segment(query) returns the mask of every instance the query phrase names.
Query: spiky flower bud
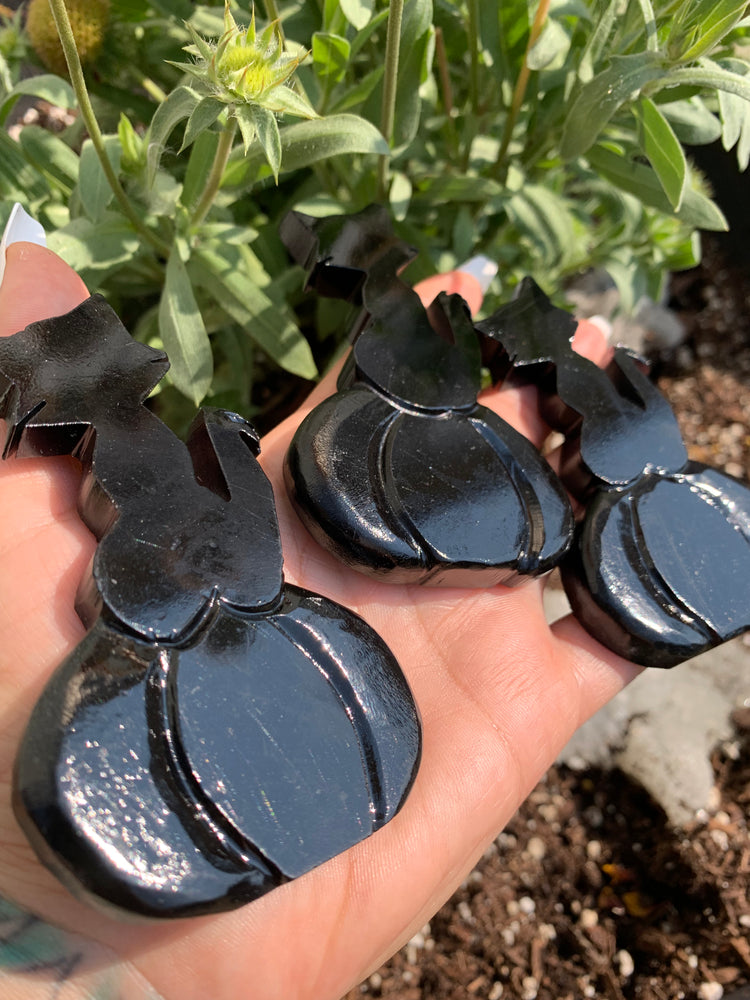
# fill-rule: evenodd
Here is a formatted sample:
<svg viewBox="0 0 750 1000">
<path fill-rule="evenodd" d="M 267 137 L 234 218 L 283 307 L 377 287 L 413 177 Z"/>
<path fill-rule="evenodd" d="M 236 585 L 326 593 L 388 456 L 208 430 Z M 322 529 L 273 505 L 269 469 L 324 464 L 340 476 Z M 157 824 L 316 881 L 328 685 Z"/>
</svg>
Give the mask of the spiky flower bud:
<svg viewBox="0 0 750 1000">
<path fill-rule="evenodd" d="M 109 0 L 66 0 L 66 6 L 78 52 L 82 65 L 93 61 L 100 51 L 109 20 L 110 8 Z M 31 45 L 45 67 L 56 74 L 65 77 L 69 74 L 48 0 L 30 0 L 27 6 L 26 31 Z"/>
</svg>

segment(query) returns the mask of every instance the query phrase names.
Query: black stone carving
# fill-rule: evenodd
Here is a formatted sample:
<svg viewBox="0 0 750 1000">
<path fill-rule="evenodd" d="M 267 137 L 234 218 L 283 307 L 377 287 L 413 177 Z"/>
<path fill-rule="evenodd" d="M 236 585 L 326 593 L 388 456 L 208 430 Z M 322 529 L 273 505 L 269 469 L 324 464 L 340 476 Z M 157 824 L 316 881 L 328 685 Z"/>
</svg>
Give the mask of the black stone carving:
<svg viewBox="0 0 750 1000">
<path fill-rule="evenodd" d="M 0 414 L 9 421 L 5 457 L 73 454 L 85 470 L 79 500 L 80 515 L 99 540 L 92 566 L 78 593 L 77 610 L 90 632 L 54 674 L 33 712 L 18 755 L 14 799 L 18 818 L 42 860 L 71 888 L 107 904 L 148 916 L 171 917 L 219 911 L 240 905 L 307 871 L 369 835 L 396 814 L 412 784 L 420 753 L 420 724 L 407 684 L 390 650 L 364 621 L 330 600 L 284 584 L 280 541 L 271 486 L 256 459 L 260 442 L 242 418 L 216 409 L 199 412 L 185 445 L 141 403 L 169 366 L 165 355 L 134 341 L 104 301 L 95 296 L 67 315 L 32 325 L 0 343 Z"/>
<path fill-rule="evenodd" d="M 750 629 L 750 486 L 709 467 L 689 460 L 674 414 L 635 356 L 620 347 L 605 371 L 571 350 L 575 320 L 552 304 L 531 278 L 523 281 L 515 299 L 477 326 L 487 340 L 486 360 L 496 377 L 504 378 L 512 368 L 516 377 L 538 383 L 543 395 L 543 413 L 550 424 L 565 433 L 560 474 L 569 490 L 587 502 L 574 547 L 561 565 L 563 582 L 575 615 L 592 635 L 618 654 L 643 665 L 670 667 Z"/>
<path fill-rule="evenodd" d="M 573 531 L 573 514 L 561 484 L 529 441 L 477 401 L 481 378 L 480 342 L 460 296 L 440 296 L 427 313 L 416 293 L 397 277 L 413 252 L 393 234 L 386 210 L 373 205 L 357 215 L 317 219 L 292 211 L 282 225 L 282 238 L 294 259 L 309 271 L 308 285 L 323 295 L 341 298 L 363 307 L 351 356 L 339 379 L 337 393 L 314 409 L 299 427 L 286 457 L 287 486 L 301 519 L 318 542 L 354 568 L 394 583 L 421 583 L 471 587 L 514 583 L 552 568 L 570 544 Z"/>
</svg>

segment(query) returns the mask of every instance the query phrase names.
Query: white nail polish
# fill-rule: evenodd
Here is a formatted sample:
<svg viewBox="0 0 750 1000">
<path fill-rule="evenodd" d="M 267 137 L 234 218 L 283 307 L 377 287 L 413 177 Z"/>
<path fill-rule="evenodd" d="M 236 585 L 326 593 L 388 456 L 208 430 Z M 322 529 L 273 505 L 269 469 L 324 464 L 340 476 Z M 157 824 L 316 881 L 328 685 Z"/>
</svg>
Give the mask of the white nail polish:
<svg viewBox="0 0 750 1000">
<path fill-rule="evenodd" d="M 487 291 L 492 281 L 498 272 L 498 265 L 489 258 L 483 255 L 478 255 L 471 258 L 464 263 L 458 266 L 455 270 L 471 275 L 477 279 L 481 287 L 483 293 Z"/>
<path fill-rule="evenodd" d="M 29 242 L 46 247 L 46 235 L 42 225 L 30 216 L 19 203 L 15 203 L 11 212 L 0 242 L 0 284 L 2 284 L 5 268 L 6 251 L 9 246 L 18 242 Z"/>
</svg>

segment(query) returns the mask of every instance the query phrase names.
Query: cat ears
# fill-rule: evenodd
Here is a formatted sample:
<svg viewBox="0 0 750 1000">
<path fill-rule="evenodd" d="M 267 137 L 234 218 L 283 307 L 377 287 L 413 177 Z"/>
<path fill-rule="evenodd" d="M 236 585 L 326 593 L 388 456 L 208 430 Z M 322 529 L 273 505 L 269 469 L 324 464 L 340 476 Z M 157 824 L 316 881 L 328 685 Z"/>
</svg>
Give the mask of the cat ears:
<svg viewBox="0 0 750 1000">
<path fill-rule="evenodd" d="M 4 277 L 7 248 L 13 244 L 20 242 L 29 242 L 46 247 L 46 235 L 42 225 L 30 216 L 19 203 L 15 203 L 12 209 L 0 241 L 0 286 Z"/>
</svg>

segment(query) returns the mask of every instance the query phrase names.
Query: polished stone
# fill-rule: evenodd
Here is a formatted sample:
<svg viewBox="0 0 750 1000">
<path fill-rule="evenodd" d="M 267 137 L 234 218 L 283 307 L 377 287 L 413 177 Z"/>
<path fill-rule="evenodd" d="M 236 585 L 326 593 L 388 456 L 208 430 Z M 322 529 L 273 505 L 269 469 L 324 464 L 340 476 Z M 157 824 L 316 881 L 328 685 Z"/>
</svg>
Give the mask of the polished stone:
<svg viewBox="0 0 750 1000">
<path fill-rule="evenodd" d="M 354 569 L 392 582 L 471 587 L 513 584 L 545 572 L 557 563 L 572 541 L 573 516 L 565 491 L 545 460 L 527 439 L 476 400 L 481 386 L 480 343 L 462 298 L 442 295 L 426 311 L 417 294 L 398 277 L 413 252 L 393 234 L 386 210 L 373 206 L 356 215 L 319 219 L 292 212 L 282 226 L 282 237 L 293 258 L 309 271 L 308 285 L 322 295 L 342 298 L 363 309 L 354 331 L 353 352 L 339 379 L 337 393 L 316 407 L 301 424 L 289 448 L 286 464 L 287 486 L 300 517 L 317 541 Z"/>
<path fill-rule="evenodd" d="M 134 341 L 102 298 L 93 297 L 67 315 L 32 325 L 0 343 L 0 414 L 9 422 L 5 458 L 73 454 L 83 463 L 79 514 L 99 540 L 92 566 L 79 587 L 77 610 L 90 632 L 52 676 L 33 712 L 17 758 L 14 801 L 18 818 L 42 860 L 72 889 L 105 905 L 148 916 L 170 917 L 213 912 L 238 906 L 322 863 L 382 827 L 404 803 L 420 757 L 420 721 L 409 688 L 391 651 L 362 619 L 330 600 L 285 584 L 273 491 L 257 460 L 259 441 L 252 427 L 235 414 L 209 409 L 199 412 L 184 444 L 142 402 L 169 366 L 164 354 Z"/>
<path fill-rule="evenodd" d="M 705 465 L 689 461 L 675 416 L 639 360 L 626 350 L 618 348 L 606 370 L 573 352 L 571 341 L 576 322 L 565 312 L 556 308 L 530 278 L 521 284 L 516 298 L 477 326 L 485 337 L 485 360 L 498 377 L 513 376 L 540 386 L 546 419 L 566 435 L 559 472 L 567 487 L 585 503 L 574 546 L 561 565 L 563 583 L 576 617 L 599 641 L 627 659 L 649 666 L 670 667 L 750 629 L 750 486 Z"/>
</svg>

